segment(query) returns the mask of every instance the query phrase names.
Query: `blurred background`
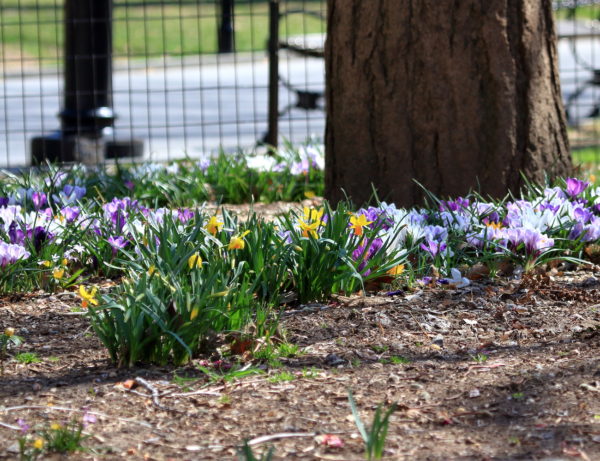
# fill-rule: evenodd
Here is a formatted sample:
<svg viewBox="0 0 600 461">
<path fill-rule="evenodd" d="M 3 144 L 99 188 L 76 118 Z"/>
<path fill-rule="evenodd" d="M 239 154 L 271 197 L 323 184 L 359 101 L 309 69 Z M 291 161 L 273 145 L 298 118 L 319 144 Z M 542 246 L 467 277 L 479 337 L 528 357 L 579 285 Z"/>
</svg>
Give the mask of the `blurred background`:
<svg viewBox="0 0 600 461">
<path fill-rule="evenodd" d="M 267 143 L 321 143 L 325 128 L 323 46 L 326 27 L 326 0 L 1 0 L 0 11 L 0 168 L 18 168 L 48 159 L 54 161 L 82 160 L 92 163 L 122 159 L 168 161 L 187 157 L 204 158 L 218 151 L 261 151 Z M 569 122 L 569 136 L 575 161 L 596 172 L 600 164 L 600 0 L 594 1 L 554 1 L 562 89 Z"/>
</svg>

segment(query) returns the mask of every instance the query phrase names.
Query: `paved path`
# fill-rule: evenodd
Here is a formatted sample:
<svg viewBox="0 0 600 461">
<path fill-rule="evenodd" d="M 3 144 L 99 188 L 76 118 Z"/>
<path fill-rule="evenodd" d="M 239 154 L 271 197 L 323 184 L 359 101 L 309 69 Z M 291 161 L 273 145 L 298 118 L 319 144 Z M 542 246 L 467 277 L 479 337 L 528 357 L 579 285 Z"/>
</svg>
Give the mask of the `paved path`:
<svg viewBox="0 0 600 461">
<path fill-rule="evenodd" d="M 184 157 L 186 154 L 195 157 L 217 151 L 221 145 L 225 150 L 234 150 L 239 146 L 246 148 L 254 146 L 267 130 L 268 72 L 267 60 L 236 62 L 228 62 L 199 66 L 188 62 L 181 66 L 168 65 L 129 71 L 115 71 L 114 76 L 114 108 L 119 117 L 114 128 L 118 137 L 137 137 L 145 140 L 145 157 L 159 160 Z M 59 125 L 57 115 L 60 104 L 60 83 L 56 75 L 15 77 L 0 81 L 0 167 L 25 165 L 29 163 L 29 139 L 36 134 L 53 132 Z M 303 142 L 309 134 L 321 137 L 324 130 L 324 115 L 322 111 L 307 112 L 296 109 L 281 120 L 280 129 L 281 137 L 296 143 Z M 282 60 L 280 68 L 282 75 L 288 76 L 293 84 L 305 88 L 322 89 L 324 85 L 323 60 L 313 59 Z M 294 95 L 281 87 L 280 107 L 294 101 Z"/>
<path fill-rule="evenodd" d="M 267 126 L 267 59 L 232 62 L 230 58 L 218 64 L 195 65 L 188 61 L 182 66 L 159 66 L 127 72 L 117 70 L 114 75 L 114 105 L 119 118 L 116 124 L 116 134 L 121 137 L 137 137 L 145 140 L 145 157 L 160 160 L 207 155 L 222 146 L 228 150 L 244 147 L 251 147 L 263 136 Z M 7 78 L 0 82 L 0 167 L 15 167 L 29 164 L 29 140 L 33 135 L 52 132 L 60 125 L 56 116 L 60 105 L 60 82 L 56 75 Z M 559 45 L 560 67 L 563 93 L 566 99 L 583 82 L 590 78 L 591 73 L 583 63 L 593 63 L 600 68 L 600 38 L 576 40 L 576 46 L 579 62 L 575 59 L 570 40 L 560 40 Z M 324 132 L 324 114 L 320 111 L 308 112 L 293 110 L 289 116 L 281 120 L 280 131 L 282 136 L 294 142 L 301 142 L 309 135 L 322 136 Z M 291 59 L 282 61 L 280 69 L 296 85 L 318 89 L 323 87 L 323 62 L 318 59 Z M 595 98 L 599 98 L 597 87 L 590 87 L 583 93 L 571 114 L 575 123 L 582 120 L 589 111 Z M 294 99 L 292 94 L 282 88 L 280 95 L 282 107 Z"/>
</svg>

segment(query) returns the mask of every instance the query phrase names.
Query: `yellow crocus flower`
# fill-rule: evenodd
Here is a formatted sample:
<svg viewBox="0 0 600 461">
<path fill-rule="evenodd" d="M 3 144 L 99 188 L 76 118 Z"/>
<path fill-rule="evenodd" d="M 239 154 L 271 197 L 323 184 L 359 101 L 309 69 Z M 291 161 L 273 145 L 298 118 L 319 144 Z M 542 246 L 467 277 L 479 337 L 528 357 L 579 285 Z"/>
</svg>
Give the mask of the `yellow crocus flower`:
<svg viewBox="0 0 600 461">
<path fill-rule="evenodd" d="M 39 438 L 35 440 L 32 445 L 34 449 L 39 450 L 40 450 L 43 448 L 44 444 L 44 440 L 40 438 Z"/>
</svg>

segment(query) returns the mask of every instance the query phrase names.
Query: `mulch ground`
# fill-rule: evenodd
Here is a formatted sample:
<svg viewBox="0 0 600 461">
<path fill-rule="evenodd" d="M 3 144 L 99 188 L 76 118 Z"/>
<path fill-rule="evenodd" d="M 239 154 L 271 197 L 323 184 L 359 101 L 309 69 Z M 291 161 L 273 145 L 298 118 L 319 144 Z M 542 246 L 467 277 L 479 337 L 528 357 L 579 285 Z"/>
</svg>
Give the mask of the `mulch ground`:
<svg viewBox="0 0 600 461">
<path fill-rule="evenodd" d="M 385 459 L 412 460 L 537 460 L 600 459 L 600 273 L 593 268 L 540 277 L 475 282 L 464 289 L 432 288 L 393 295 L 338 297 L 327 303 L 296 307 L 283 313 L 281 327 L 288 341 L 301 347 L 302 355 L 282 360 L 282 367 L 271 369 L 255 361 L 265 372 L 232 382 L 211 381 L 193 365 L 183 369 L 153 367 L 129 369 L 114 369 L 84 316 L 72 311 L 79 302 L 74 293 L 6 298 L 0 301 L 0 329 L 12 325 L 25 341 L 19 352 L 34 351 L 42 361 L 30 364 L 7 361 L 0 386 L 0 459 L 18 459 L 16 422 L 20 418 L 39 425 L 81 416 L 86 410 L 97 415 L 97 423 L 86 427 L 88 452 L 72 455 L 68 459 L 224 460 L 236 458 L 236 449 L 247 438 L 258 453 L 273 445 L 277 459 L 363 460 L 363 443 L 354 424 L 347 398 L 348 389 L 352 389 L 363 419 L 370 422 L 377 404 L 398 402 L 398 409 L 391 418 Z M 324 434 L 338 435 L 344 447 L 324 445 Z M 277 379 L 283 370 L 294 376 L 292 380 Z M 137 386 L 122 385 L 138 378 Z"/>
</svg>

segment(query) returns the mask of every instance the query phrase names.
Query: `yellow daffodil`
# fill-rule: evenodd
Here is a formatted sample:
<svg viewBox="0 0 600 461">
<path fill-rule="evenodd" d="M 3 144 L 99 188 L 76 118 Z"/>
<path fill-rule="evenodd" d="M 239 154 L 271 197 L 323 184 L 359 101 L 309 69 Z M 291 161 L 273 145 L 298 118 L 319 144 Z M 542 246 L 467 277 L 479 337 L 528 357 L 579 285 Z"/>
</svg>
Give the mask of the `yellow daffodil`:
<svg viewBox="0 0 600 461">
<path fill-rule="evenodd" d="M 368 226 L 366 225 L 372 224 L 373 221 L 368 221 L 364 214 L 357 215 L 359 216 L 354 215 L 350 217 L 350 221 L 351 227 L 354 231 L 355 235 L 359 236 L 363 236 L 363 227 Z"/>
<path fill-rule="evenodd" d="M 62 259 L 62 264 L 63 266 L 67 266 L 68 264 L 68 260 L 65 258 Z"/>
<path fill-rule="evenodd" d="M 214 236 L 215 235 L 219 232 L 220 228 L 224 225 L 224 223 L 218 220 L 216 216 L 212 216 L 208 222 L 205 227 L 206 230 Z"/>
<path fill-rule="evenodd" d="M 35 440 L 32 445 L 34 449 L 39 450 L 40 450 L 43 448 L 44 444 L 44 440 L 40 438 L 39 438 Z"/>
<path fill-rule="evenodd" d="M 316 222 L 314 221 L 321 223 L 322 218 L 324 213 L 324 209 L 323 208 L 319 209 L 317 209 L 313 207 L 304 207 L 303 210 L 303 221 L 308 222 Z"/>
<path fill-rule="evenodd" d="M 198 315 L 199 311 L 199 307 L 198 306 L 193 308 L 190 314 L 190 320 L 194 320 Z"/>
<path fill-rule="evenodd" d="M 312 191 L 308 190 L 304 192 L 304 196 L 308 199 L 312 199 L 312 198 L 316 197 L 316 193 Z"/>
<path fill-rule="evenodd" d="M 250 233 L 249 229 L 241 234 L 236 235 L 232 237 L 228 246 L 228 249 L 231 250 L 244 249 L 245 247 L 245 242 L 243 239 L 246 235 Z"/>
<path fill-rule="evenodd" d="M 89 293 L 82 284 L 79 289 L 79 294 L 82 299 L 82 307 L 87 308 L 91 304 L 97 306 L 99 301 L 96 299 L 96 294 L 98 290 L 97 287 L 93 287 Z"/>
<path fill-rule="evenodd" d="M 201 268 L 203 260 L 198 252 L 193 253 L 188 259 L 188 265 L 189 269 L 197 268 Z"/>
<path fill-rule="evenodd" d="M 155 265 L 151 265 L 148 269 L 147 272 L 148 276 L 152 276 L 156 270 L 156 266 Z"/>
<path fill-rule="evenodd" d="M 393 267 L 387 271 L 387 274 L 391 276 L 395 276 L 396 277 L 400 275 L 405 271 L 405 266 L 402 264 L 400 264 Z"/>
<path fill-rule="evenodd" d="M 299 226 L 302 231 L 302 236 L 305 237 L 309 237 L 309 235 L 315 238 L 318 238 L 317 230 L 321 223 L 320 221 L 310 222 L 306 222 L 302 220 L 299 220 Z"/>
<path fill-rule="evenodd" d="M 8 337 L 12 337 L 13 336 L 15 332 L 14 328 L 10 327 L 7 327 L 4 331 L 4 335 Z"/>
<path fill-rule="evenodd" d="M 52 265 L 51 261 L 45 260 L 39 263 L 45 267 L 50 267 Z"/>
<path fill-rule="evenodd" d="M 53 270 L 52 274 L 55 279 L 58 280 L 62 279 L 64 275 L 65 271 L 65 269 L 63 268 L 57 268 Z"/>
</svg>

